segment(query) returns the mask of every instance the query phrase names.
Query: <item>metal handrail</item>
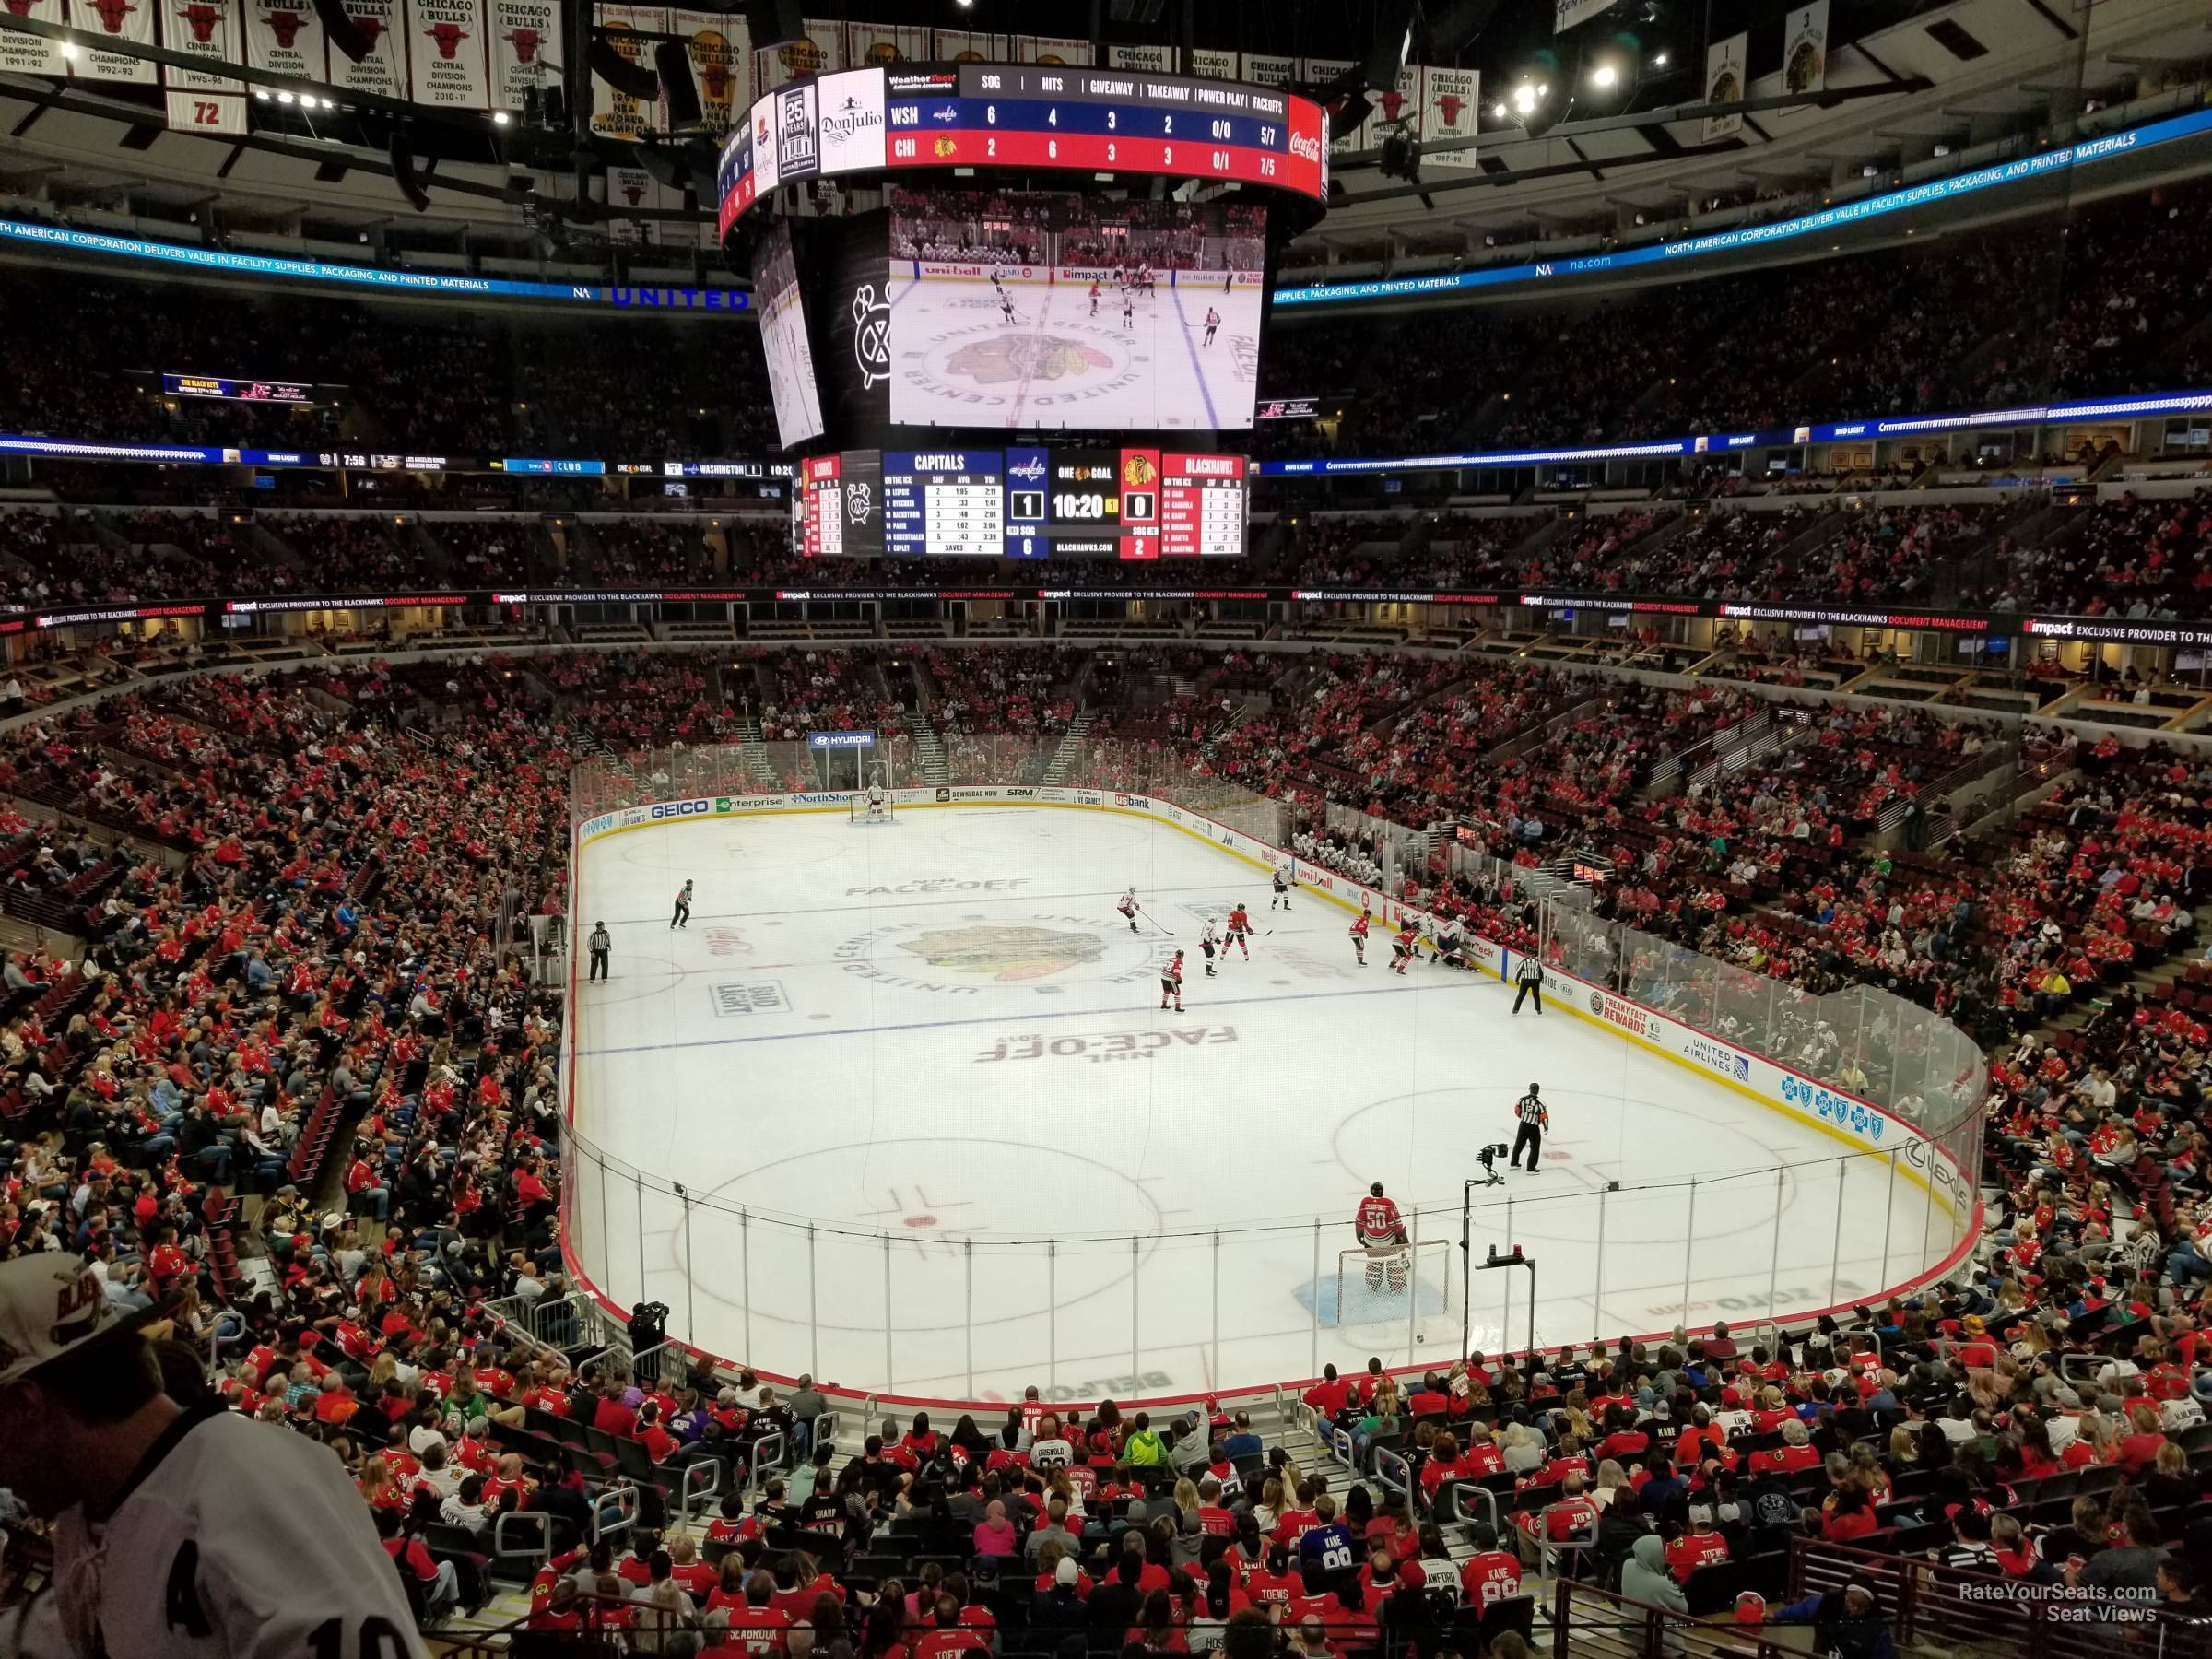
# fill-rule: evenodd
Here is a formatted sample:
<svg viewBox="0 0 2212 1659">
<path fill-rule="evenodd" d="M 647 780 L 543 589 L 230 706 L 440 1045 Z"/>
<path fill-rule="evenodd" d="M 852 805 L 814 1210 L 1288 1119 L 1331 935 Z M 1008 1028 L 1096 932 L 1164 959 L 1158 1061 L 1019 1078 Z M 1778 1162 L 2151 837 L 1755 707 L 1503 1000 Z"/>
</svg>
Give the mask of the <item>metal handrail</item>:
<svg viewBox="0 0 2212 1659">
<path fill-rule="evenodd" d="M 500 1514 L 495 1520 L 492 1534 L 494 1550 L 500 1556 L 533 1557 L 542 1567 L 552 1556 L 552 1515 L 540 1512 L 512 1511 Z M 535 1543 L 518 1547 L 510 1541 L 510 1523 L 534 1529 L 536 1535 Z"/>
<path fill-rule="evenodd" d="M 594 1543 L 621 1535 L 635 1529 L 640 1495 L 634 1484 L 624 1481 L 611 1484 L 602 1488 L 592 1500 L 591 1521 L 591 1538 Z M 607 1507 L 611 1501 L 619 1517 L 610 1524 L 606 1518 Z"/>
</svg>

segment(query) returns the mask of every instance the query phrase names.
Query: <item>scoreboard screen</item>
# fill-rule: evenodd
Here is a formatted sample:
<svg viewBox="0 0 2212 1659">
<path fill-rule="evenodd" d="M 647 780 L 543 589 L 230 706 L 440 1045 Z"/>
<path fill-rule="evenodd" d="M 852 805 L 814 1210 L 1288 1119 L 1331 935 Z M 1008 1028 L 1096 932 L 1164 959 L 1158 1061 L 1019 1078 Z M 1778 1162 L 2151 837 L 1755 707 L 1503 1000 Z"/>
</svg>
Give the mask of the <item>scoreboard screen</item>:
<svg viewBox="0 0 2212 1659">
<path fill-rule="evenodd" d="M 1326 114 L 1315 101 L 1273 87 L 1136 71 L 1037 64 L 900 65 L 860 68 L 785 84 L 759 99 L 747 120 L 735 122 L 718 167 L 719 230 L 723 233 L 757 201 L 792 181 L 911 168 L 994 167 L 1165 174 L 1269 186 L 1325 204 L 1328 193 Z"/>
<path fill-rule="evenodd" d="M 1001 451 L 959 452 L 886 452 L 883 456 L 884 551 L 890 557 L 1004 557 L 1005 461 Z"/>
<path fill-rule="evenodd" d="M 852 451 L 809 458 L 802 463 L 794 509 L 799 553 L 807 558 L 872 557 L 884 553 L 883 474 L 882 456 L 874 451 Z"/>
<path fill-rule="evenodd" d="M 1189 557 L 1211 558 L 1241 556 L 1244 546 L 1247 499 L 1246 463 L 1244 456 L 1166 453 L 1161 456 L 1160 488 L 1160 556 L 1168 558 Z"/>
</svg>

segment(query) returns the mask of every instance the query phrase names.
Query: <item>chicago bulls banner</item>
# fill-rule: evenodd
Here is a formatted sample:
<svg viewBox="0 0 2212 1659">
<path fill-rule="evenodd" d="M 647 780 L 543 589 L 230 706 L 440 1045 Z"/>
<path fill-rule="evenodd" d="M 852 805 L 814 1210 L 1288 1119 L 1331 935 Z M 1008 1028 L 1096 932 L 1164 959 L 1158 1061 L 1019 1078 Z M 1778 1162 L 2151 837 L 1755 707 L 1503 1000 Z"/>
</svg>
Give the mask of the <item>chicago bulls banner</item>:
<svg viewBox="0 0 2212 1659">
<path fill-rule="evenodd" d="M 1469 138 L 1476 135 L 1479 103 L 1479 77 L 1477 70 L 1428 66 L 1421 68 L 1424 141 Z M 1467 170 L 1478 168 L 1478 151 L 1470 148 L 1424 153 L 1419 161 L 1422 169 Z"/>
<path fill-rule="evenodd" d="M 1007 49 L 1006 37 L 993 33 L 965 30 L 938 29 L 933 31 L 932 56 L 935 61 L 956 63 L 1005 62 Z"/>
<path fill-rule="evenodd" d="M 677 9 L 669 13 L 669 31 L 688 37 L 689 60 L 707 132 L 717 138 L 729 130 L 735 112 L 747 107 L 740 97 L 752 58 L 747 20 L 742 13 L 718 13 Z"/>
<path fill-rule="evenodd" d="M 1088 65 L 1094 62 L 1094 48 L 1092 42 L 1074 39 L 1018 34 L 1014 40 L 1017 62 L 1049 65 Z"/>
<path fill-rule="evenodd" d="M 552 87 L 559 82 L 559 67 L 567 62 L 562 33 L 562 9 L 558 0 L 490 0 L 489 57 L 493 107 L 520 111 L 529 88 Z"/>
<path fill-rule="evenodd" d="M 237 79 L 209 71 L 164 65 L 165 101 L 168 123 L 174 129 L 208 134 L 243 135 L 246 130 L 244 88 Z M 170 51 L 206 60 L 211 65 L 229 65 L 241 61 L 239 0 L 164 0 L 161 13 L 163 43 Z"/>
<path fill-rule="evenodd" d="M 1353 67 L 1351 61 L 1308 57 L 1301 60 L 1303 72 L 1301 78 L 1310 83 L 1319 84 L 1333 80 Z M 1368 129 L 1368 123 L 1364 122 L 1343 137 L 1332 141 L 1328 147 L 1332 154 L 1344 154 L 1364 147 L 1364 136 Z M 1332 119 L 1347 100 L 1341 95 L 1324 105 Z"/>
<path fill-rule="evenodd" d="M 415 102 L 439 107 L 480 109 L 489 107 L 487 46 L 488 0 L 407 0 L 411 97 Z"/>
<path fill-rule="evenodd" d="M 1241 77 L 1248 82 L 1279 88 L 1286 87 L 1296 78 L 1297 62 L 1295 58 L 1282 55 L 1245 53 L 1241 58 Z"/>
<path fill-rule="evenodd" d="M 69 23 L 88 34 L 150 47 L 155 43 L 155 7 L 168 0 L 73 0 Z M 92 48 L 81 52 L 70 64 L 72 73 L 81 78 L 153 85 L 157 78 L 155 63 Z"/>
<path fill-rule="evenodd" d="M 1162 45 L 1113 43 L 1108 46 L 1108 64 L 1110 67 L 1152 74 L 1172 74 L 1176 66 L 1176 53 L 1174 47 Z"/>
<path fill-rule="evenodd" d="M 658 102 L 641 103 L 594 76 L 592 86 L 593 106 L 592 131 L 600 137 L 635 142 L 644 129 L 664 127 Z M 631 62 L 652 63 L 651 42 L 624 38 L 636 31 L 668 32 L 669 14 L 663 6 L 600 3 L 594 10 L 598 26 L 608 32 L 609 42 L 619 55 Z"/>
<path fill-rule="evenodd" d="M 1400 67 L 1394 87 L 1370 93 L 1374 109 L 1363 129 L 1365 147 L 1376 147 L 1382 143 L 1385 129 L 1399 123 L 1408 137 L 1418 142 L 1424 135 L 1419 65 L 1408 65 Z"/>
<path fill-rule="evenodd" d="M 0 71 L 60 76 L 68 74 L 68 65 L 60 53 L 60 42 L 27 34 L 0 32 Z M 7 0 L 9 13 L 65 27 L 70 21 L 65 0 Z"/>
<path fill-rule="evenodd" d="M 1224 80 L 1235 80 L 1239 74 L 1239 56 L 1238 53 L 1208 49 L 1194 49 L 1188 72 L 1194 76 Z"/>
<path fill-rule="evenodd" d="M 754 94 L 755 98 L 793 79 L 835 72 L 844 66 L 844 25 L 835 20 L 802 19 L 803 34 L 797 38 L 754 47 Z"/>
<path fill-rule="evenodd" d="M 896 63 L 929 61 L 931 53 L 931 29 L 923 26 L 852 23 L 848 25 L 846 62 L 854 68 Z"/>
<path fill-rule="evenodd" d="M 342 6 L 356 27 L 370 38 L 371 49 L 358 64 L 335 49 L 328 53 L 330 80 L 335 85 L 350 90 L 371 92 L 393 98 L 407 98 L 406 56 L 400 13 L 401 0 L 342 0 Z"/>
<path fill-rule="evenodd" d="M 245 0 L 244 33 L 248 65 L 265 71 L 316 81 L 326 79 L 324 29 L 310 0 Z"/>
</svg>

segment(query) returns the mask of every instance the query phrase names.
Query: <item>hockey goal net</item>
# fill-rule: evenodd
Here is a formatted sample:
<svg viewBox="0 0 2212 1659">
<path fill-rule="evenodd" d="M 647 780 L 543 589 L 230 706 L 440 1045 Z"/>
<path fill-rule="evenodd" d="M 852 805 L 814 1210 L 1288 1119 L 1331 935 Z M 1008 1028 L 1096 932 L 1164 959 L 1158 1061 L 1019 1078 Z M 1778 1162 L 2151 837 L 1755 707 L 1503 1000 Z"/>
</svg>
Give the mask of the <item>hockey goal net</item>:
<svg viewBox="0 0 2212 1659">
<path fill-rule="evenodd" d="M 1335 1288 L 1335 1323 L 1341 1325 L 1394 1320 L 1403 1324 L 1410 1314 L 1428 1315 L 1450 1312 L 1459 1304 L 1453 1241 L 1437 1238 L 1371 1249 L 1358 1245 L 1338 1252 Z"/>
<path fill-rule="evenodd" d="M 849 821 L 855 824 L 874 822 L 889 823 L 894 820 L 895 806 L 890 792 L 884 789 L 873 801 L 867 790 L 853 793 L 849 798 Z"/>
</svg>

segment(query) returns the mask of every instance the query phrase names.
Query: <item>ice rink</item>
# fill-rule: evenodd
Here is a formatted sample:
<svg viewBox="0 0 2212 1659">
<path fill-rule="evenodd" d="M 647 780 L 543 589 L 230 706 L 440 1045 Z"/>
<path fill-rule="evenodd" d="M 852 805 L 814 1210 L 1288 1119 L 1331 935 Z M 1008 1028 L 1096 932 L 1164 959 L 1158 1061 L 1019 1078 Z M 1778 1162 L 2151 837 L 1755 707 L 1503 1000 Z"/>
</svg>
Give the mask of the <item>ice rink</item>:
<svg viewBox="0 0 2212 1659">
<path fill-rule="evenodd" d="M 1524 1344 L 1533 1277 L 1537 1339 L 1546 1345 L 1819 1308 L 1912 1278 L 1948 1246 L 1950 1223 L 1910 1176 L 1562 1009 L 1511 1017 L 1512 992 L 1493 980 L 1426 964 L 1394 976 L 1381 932 L 1355 967 L 1345 909 L 1312 895 L 1273 913 L 1264 872 L 1195 835 L 1130 814 L 1016 806 L 902 807 L 894 825 L 852 825 L 841 809 L 647 825 L 600 838 L 583 850 L 575 912 L 578 937 L 603 917 L 613 936 L 609 981 L 577 984 L 571 1031 L 574 1127 L 599 1155 L 576 1158 L 566 1203 L 576 1257 L 612 1300 L 668 1303 L 670 1334 L 770 1371 L 924 1397 L 991 1397 L 1035 1382 L 1070 1399 L 1249 1386 L 1312 1374 L 1318 1361 L 1447 1362 L 1461 1338 L 1461 1192 L 1483 1145 L 1512 1139 L 1511 1102 L 1535 1079 L 1553 1114 L 1541 1172 L 1475 1189 L 1474 1259 L 1518 1241 L 1535 1269 L 1473 1272 L 1470 1326 L 1479 1347 Z M 1419 1245 L 1411 1291 L 1368 1293 L 1357 1257 L 1337 1284 L 1356 1199 L 1378 1179 L 1406 1211 Z M 1265 935 L 1207 980 L 1194 947 L 1204 919 L 1242 900 Z M 1185 1013 L 1159 1011 L 1159 964 L 1186 947 Z M 1156 923 L 1133 935 L 1112 906 L 1132 883 Z M 687 877 L 698 884 L 688 927 L 670 929 L 673 896 Z"/>
<path fill-rule="evenodd" d="M 1262 297 L 1257 285 L 1225 289 L 1223 275 L 1185 275 L 1180 288 L 1161 277 L 1154 293 L 1135 298 L 1124 327 L 1121 293 L 1111 281 L 1102 285 L 1094 318 L 1087 283 L 1006 280 L 1017 321 L 1006 324 L 994 285 L 981 278 L 916 277 L 912 262 L 892 261 L 887 296 L 891 309 L 891 419 L 903 424 L 1039 429 L 1147 429 L 1198 430 L 1249 428 L 1253 420 Z M 1204 338 L 1209 306 L 1224 319 L 1210 347 Z"/>
</svg>

